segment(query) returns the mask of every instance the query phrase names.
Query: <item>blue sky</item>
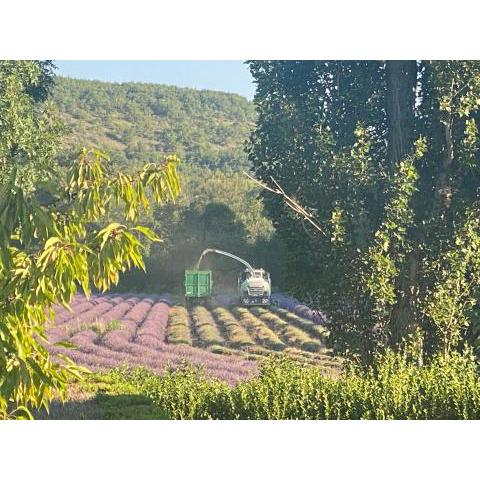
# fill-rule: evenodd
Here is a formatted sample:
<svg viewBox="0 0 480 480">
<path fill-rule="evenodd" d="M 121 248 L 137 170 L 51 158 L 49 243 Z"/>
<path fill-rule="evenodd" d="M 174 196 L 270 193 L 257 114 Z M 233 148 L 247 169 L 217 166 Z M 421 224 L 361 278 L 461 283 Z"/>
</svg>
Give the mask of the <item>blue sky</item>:
<svg viewBox="0 0 480 480">
<path fill-rule="evenodd" d="M 58 68 L 57 74 L 74 78 L 93 79 L 105 81 L 124 82 L 132 81 L 150 83 L 156 83 L 203 89 L 218 90 L 228 92 L 237 93 L 252 100 L 255 88 L 248 67 L 241 61 L 202 61 L 198 60 L 190 61 L 104 61 L 70 60 L 68 61 L 54 61 Z"/>
</svg>

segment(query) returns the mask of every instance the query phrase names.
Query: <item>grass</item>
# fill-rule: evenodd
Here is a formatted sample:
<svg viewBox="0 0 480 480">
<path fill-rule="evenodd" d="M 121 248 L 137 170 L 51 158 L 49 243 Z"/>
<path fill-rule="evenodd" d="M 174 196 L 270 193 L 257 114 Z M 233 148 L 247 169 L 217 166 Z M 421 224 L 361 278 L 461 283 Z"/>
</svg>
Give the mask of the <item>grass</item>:
<svg viewBox="0 0 480 480">
<path fill-rule="evenodd" d="M 41 419 L 58 420 L 71 419 L 80 420 L 84 419 L 93 420 L 108 420 L 112 419 L 125 420 L 138 420 L 167 419 L 168 415 L 164 412 L 147 396 L 139 391 L 137 387 L 125 381 L 113 372 L 101 373 L 88 374 L 81 380 L 73 380 L 68 387 L 67 400 L 63 404 L 59 399 L 51 403 L 49 415 L 44 411 L 38 411 L 34 418 Z"/>
</svg>

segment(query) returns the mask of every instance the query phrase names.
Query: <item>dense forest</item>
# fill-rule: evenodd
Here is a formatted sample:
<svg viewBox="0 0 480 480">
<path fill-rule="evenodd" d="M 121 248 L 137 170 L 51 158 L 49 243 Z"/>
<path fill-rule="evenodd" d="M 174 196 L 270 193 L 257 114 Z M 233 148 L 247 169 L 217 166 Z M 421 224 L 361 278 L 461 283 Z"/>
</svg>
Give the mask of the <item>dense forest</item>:
<svg viewBox="0 0 480 480">
<path fill-rule="evenodd" d="M 275 237 L 272 223 L 264 214 L 258 188 L 241 173 L 250 168 L 245 145 L 255 120 L 255 110 L 252 102 L 236 94 L 152 84 L 130 83 L 120 84 L 56 77 L 53 92 L 53 101 L 68 131 L 62 156 L 74 155 L 78 145 L 95 146 L 108 154 L 114 169 L 128 172 L 148 162 L 155 162 L 165 154 L 176 153 L 180 159 L 179 172 L 183 189 L 175 204 L 163 205 L 142 214 L 142 221 L 155 229 L 164 242 L 153 247 L 147 256 L 147 276 L 138 271 L 131 271 L 122 279 L 119 288 L 155 291 L 181 291 L 184 269 L 195 262 L 202 250 L 207 247 L 222 248 L 236 253 L 264 266 L 272 272 L 277 289 L 283 283 L 284 273 L 278 258 L 285 254 L 281 242 Z M 218 271 L 219 282 L 233 288 L 238 266 L 227 260 L 214 258 L 208 260 Z"/>
<path fill-rule="evenodd" d="M 131 83 L 112 83 L 56 77 L 53 98 L 60 115 L 71 131 L 65 140 L 67 145 L 74 148 L 80 144 L 94 145 L 109 154 L 119 165 L 129 167 L 140 162 L 153 161 L 165 153 L 175 153 L 187 164 L 226 168 L 238 170 L 246 168 L 249 164 L 243 147 L 255 120 L 255 112 L 253 104 L 240 95 L 219 92 L 153 84 Z"/>
</svg>

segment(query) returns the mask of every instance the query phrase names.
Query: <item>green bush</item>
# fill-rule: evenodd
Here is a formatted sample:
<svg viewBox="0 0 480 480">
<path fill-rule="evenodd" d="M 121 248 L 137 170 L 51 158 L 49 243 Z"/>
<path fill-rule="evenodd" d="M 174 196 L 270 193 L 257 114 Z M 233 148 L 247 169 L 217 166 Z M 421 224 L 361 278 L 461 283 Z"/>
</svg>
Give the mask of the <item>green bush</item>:
<svg viewBox="0 0 480 480">
<path fill-rule="evenodd" d="M 231 411 L 229 389 L 227 384 L 218 380 L 208 378 L 200 368 L 187 365 L 183 368 L 175 369 L 167 369 L 161 377 L 154 374 L 143 368 L 138 368 L 128 372 L 127 377 L 122 378 L 122 382 L 126 381 L 137 388 L 141 393 L 151 399 L 160 409 L 174 419 L 196 419 L 229 418 Z"/>
<path fill-rule="evenodd" d="M 326 377 L 319 368 L 302 365 L 285 357 L 270 358 L 261 364 L 259 375 L 239 383 L 232 387 L 221 381 L 210 378 L 198 368 L 188 366 L 176 371 L 168 371 L 160 377 L 142 368 L 122 372 L 122 377 L 150 399 L 173 419 L 408 419 L 478 419 L 480 411 L 480 380 L 475 360 L 468 354 L 453 354 L 448 357 L 436 356 L 426 366 L 419 366 L 400 354 L 389 352 L 380 357 L 369 368 L 349 365 L 338 378 Z"/>
</svg>

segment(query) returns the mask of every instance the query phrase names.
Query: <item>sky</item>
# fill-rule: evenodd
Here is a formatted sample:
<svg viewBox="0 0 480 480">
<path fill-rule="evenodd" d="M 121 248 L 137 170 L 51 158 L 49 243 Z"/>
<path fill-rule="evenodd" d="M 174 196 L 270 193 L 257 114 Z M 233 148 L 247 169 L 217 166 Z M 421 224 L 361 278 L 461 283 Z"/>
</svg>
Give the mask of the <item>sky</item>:
<svg viewBox="0 0 480 480">
<path fill-rule="evenodd" d="M 54 61 L 58 68 L 57 73 L 58 75 L 76 78 L 118 82 L 133 82 L 155 83 L 202 89 L 216 90 L 239 94 L 251 100 L 254 94 L 255 87 L 247 65 L 240 61 L 225 61 L 221 60 L 207 61 L 196 60 L 192 61 L 105 61 L 69 60 L 67 61 Z"/>
</svg>

